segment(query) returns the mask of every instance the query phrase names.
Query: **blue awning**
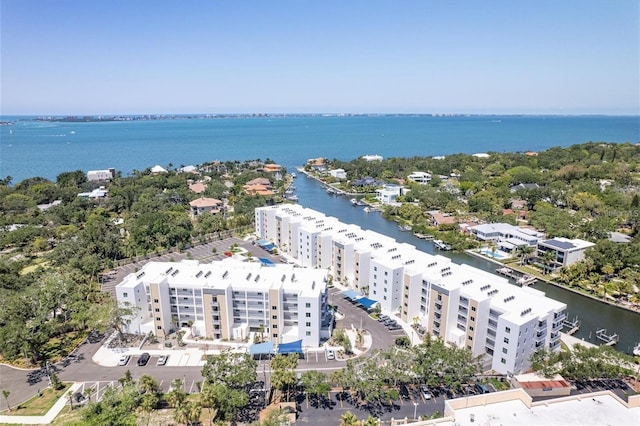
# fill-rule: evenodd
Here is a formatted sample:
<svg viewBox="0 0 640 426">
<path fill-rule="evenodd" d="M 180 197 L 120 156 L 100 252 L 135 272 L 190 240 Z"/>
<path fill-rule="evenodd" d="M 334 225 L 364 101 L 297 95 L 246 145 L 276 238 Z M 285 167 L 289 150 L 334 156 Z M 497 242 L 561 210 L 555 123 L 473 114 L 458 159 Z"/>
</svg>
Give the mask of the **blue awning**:
<svg viewBox="0 0 640 426">
<path fill-rule="evenodd" d="M 265 239 L 261 239 L 257 241 L 256 240 L 256 244 L 260 246 L 261 246 L 271 243 L 267 240 Z"/>
<path fill-rule="evenodd" d="M 370 299 L 366 297 L 362 297 L 357 299 L 356 298 L 355 302 L 360 304 L 364 306 L 367 309 L 371 308 L 371 307 L 377 303 L 379 303 L 377 301 Z"/>
<path fill-rule="evenodd" d="M 347 298 L 354 300 L 362 296 L 357 292 L 354 290 L 347 290 L 342 292 L 342 294 Z"/>
<path fill-rule="evenodd" d="M 280 354 L 297 353 L 303 353 L 302 346 L 302 339 L 300 339 L 300 340 L 288 343 L 283 343 L 279 344 L 278 349 L 278 353 Z"/>
<path fill-rule="evenodd" d="M 275 266 L 273 262 L 267 258 L 259 258 L 263 265 L 268 266 Z"/>
<path fill-rule="evenodd" d="M 249 349 L 249 351 L 250 355 L 269 354 L 275 353 L 274 352 L 274 346 L 273 342 L 270 341 L 251 345 Z"/>
</svg>

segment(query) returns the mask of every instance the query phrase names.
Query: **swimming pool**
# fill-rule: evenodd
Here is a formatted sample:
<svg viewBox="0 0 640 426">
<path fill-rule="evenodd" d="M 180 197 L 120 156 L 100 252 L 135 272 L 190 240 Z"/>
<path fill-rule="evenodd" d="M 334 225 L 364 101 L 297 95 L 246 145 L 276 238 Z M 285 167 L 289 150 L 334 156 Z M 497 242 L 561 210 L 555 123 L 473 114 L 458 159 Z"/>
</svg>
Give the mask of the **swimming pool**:
<svg viewBox="0 0 640 426">
<path fill-rule="evenodd" d="M 487 256 L 495 259 L 502 260 L 509 258 L 511 256 L 507 253 L 503 252 L 499 250 L 493 251 L 490 249 L 486 248 L 482 248 L 479 252 Z"/>
</svg>

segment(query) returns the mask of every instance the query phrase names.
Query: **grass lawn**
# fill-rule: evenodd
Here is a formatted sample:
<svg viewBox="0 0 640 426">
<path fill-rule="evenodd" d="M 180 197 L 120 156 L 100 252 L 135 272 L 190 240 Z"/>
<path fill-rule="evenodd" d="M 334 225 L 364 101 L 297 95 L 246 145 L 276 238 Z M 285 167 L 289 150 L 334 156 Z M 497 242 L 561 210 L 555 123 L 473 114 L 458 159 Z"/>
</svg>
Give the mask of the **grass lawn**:
<svg viewBox="0 0 640 426">
<path fill-rule="evenodd" d="M 35 395 L 34 397 L 16 407 L 12 407 L 11 412 L 5 412 L 4 415 L 33 416 L 38 416 L 45 415 L 55 403 L 70 387 L 73 383 L 64 383 L 64 388 L 56 391 L 51 388 L 46 388 L 41 391 L 42 396 Z"/>
<path fill-rule="evenodd" d="M 67 404 L 60 413 L 53 421 L 51 425 L 55 426 L 70 425 L 82 425 L 82 410 L 77 408 L 72 411 L 68 404 Z"/>
</svg>

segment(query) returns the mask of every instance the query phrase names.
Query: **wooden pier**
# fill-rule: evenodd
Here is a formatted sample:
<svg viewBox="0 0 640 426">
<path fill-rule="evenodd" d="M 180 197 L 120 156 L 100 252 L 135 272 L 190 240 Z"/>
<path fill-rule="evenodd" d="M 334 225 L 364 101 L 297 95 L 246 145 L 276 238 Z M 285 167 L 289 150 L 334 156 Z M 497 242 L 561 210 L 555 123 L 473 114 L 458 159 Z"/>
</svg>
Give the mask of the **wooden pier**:
<svg viewBox="0 0 640 426">
<path fill-rule="evenodd" d="M 533 284 L 537 279 L 536 277 L 531 275 L 525 274 L 515 270 L 508 267 L 503 267 L 496 270 L 497 273 L 508 277 L 516 281 L 516 284 L 520 286 L 527 286 Z"/>
<path fill-rule="evenodd" d="M 611 346 L 615 345 L 618 341 L 619 340 L 619 336 L 615 333 L 608 335 L 606 329 L 600 329 L 596 331 L 596 336 L 598 340 L 604 341 L 606 346 Z"/>
</svg>

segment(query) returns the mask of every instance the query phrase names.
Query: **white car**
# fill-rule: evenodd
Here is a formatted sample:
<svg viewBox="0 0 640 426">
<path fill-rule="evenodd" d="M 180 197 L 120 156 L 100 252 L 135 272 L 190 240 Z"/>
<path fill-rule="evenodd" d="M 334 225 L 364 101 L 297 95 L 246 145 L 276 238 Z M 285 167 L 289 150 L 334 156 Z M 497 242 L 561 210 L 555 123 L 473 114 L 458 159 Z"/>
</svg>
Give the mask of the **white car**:
<svg viewBox="0 0 640 426">
<path fill-rule="evenodd" d="M 123 366 L 127 365 L 131 357 L 130 355 L 124 355 L 119 359 L 118 364 L 119 366 Z"/>
<path fill-rule="evenodd" d="M 327 360 L 335 360 L 335 351 L 333 350 L 327 350 L 326 356 L 327 358 Z"/>
<path fill-rule="evenodd" d="M 432 397 L 430 392 L 429 391 L 427 386 L 423 384 L 421 385 L 420 386 L 420 390 L 422 395 L 425 400 L 430 400 Z"/>
</svg>

